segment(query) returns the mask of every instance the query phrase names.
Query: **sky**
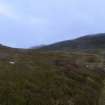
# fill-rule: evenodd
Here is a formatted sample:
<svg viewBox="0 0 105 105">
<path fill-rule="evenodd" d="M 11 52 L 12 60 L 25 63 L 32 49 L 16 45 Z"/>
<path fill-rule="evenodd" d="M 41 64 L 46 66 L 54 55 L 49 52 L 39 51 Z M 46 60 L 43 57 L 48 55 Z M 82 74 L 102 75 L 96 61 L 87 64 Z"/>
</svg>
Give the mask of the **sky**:
<svg viewBox="0 0 105 105">
<path fill-rule="evenodd" d="M 0 43 L 8 46 L 20 48 L 27 48 L 33 46 L 50 44 L 55 42 L 64 40 L 73 39 L 83 35 L 98 33 L 104 33 L 105 31 L 105 0 L 0 0 Z"/>
</svg>

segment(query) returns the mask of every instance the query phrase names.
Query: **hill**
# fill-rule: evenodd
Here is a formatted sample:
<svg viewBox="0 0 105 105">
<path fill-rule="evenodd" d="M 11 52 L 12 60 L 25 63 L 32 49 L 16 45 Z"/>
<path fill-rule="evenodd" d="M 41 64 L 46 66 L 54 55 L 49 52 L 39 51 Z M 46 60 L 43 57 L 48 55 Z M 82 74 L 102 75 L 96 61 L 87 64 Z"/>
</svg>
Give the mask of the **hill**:
<svg viewBox="0 0 105 105">
<path fill-rule="evenodd" d="M 25 52 L 28 51 L 26 49 L 14 48 L 10 47 L 0 44 L 0 59 L 7 59 L 8 57 L 13 55 L 13 54 Z"/>
<path fill-rule="evenodd" d="M 105 105 L 105 57 L 103 54 L 95 52 L 90 54 L 83 51 L 79 52 L 77 50 L 69 52 L 70 51 L 65 50 L 65 52 L 60 51 L 56 52 L 54 48 L 54 50 L 44 50 L 26 49 L 28 50 L 23 49 L 19 49 L 11 48 L 6 46 L 0 45 L 0 52 L 1 56 L 0 61 L 0 105 Z M 100 34 L 102 35 L 88 36 L 83 37 L 70 41 L 61 42 L 61 43 L 69 45 L 70 42 L 75 43 L 73 42 L 83 43 L 83 40 L 85 40 L 89 43 L 90 43 L 90 39 L 92 40 L 91 44 L 92 43 L 94 42 L 94 46 L 96 45 L 95 43 L 103 40 L 104 42 L 104 35 Z M 98 49 L 99 48 L 104 48 L 104 44 L 103 47 L 101 47 L 102 43 L 100 43 L 100 47 L 98 45 Z M 93 41 L 93 40 L 97 39 L 99 41 Z M 53 45 L 49 46 L 53 49 Z M 99 51 L 103 52 L 103 49 Z M 59 45 L 58 49 L 58 51 L 60 47 Z M 61 48 L 62 50 L 62 45 Z"/>
<path fill-rule="evenodd" d="M 74 50 L 84 50 L 91 49 L 89 50 L 99 49 L 103 49 L 104 48 L 105 50 L 105 34 L 103 33 L 101 34 L 97 34 L 84 36 L 73 40 L 69 40 L 60 42 L 46 46 L 45 46 L 39 49 L 42 50 L 67 50 L 65 51 Z"/>
</svg>

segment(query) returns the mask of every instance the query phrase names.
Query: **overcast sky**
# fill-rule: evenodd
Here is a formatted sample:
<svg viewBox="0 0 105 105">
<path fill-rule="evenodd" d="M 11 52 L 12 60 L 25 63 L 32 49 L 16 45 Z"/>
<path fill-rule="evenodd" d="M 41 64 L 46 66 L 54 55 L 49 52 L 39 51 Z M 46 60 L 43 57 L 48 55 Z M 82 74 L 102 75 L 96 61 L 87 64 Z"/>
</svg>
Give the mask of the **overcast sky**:
<svg viewBox="0 0 105 105">
<path fill-rule="evenodd" d="M 10 46 L 15 47 L 28 47 L 43 44 L 47 44 L 59 41 L 64 40 L 70 39 L 78 37 L 82 35 L 94 33 L 101 33 L 105 32 L 105 0 L 0 0 L 0 43 Z"/>
</svg>

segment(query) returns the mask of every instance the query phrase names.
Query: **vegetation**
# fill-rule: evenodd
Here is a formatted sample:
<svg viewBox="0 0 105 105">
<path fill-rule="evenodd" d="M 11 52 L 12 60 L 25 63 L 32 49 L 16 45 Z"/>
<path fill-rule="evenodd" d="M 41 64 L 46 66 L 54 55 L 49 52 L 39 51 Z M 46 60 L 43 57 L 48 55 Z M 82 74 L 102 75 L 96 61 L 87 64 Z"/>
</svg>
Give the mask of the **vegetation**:
<svg viewBox="0 0 105 105">
<path fill-rule="evenodd" d="M 99 34 L 101 35 L 87 36 L 76 39 L 72 41 L 67 41 L 49 46 L 46 47 L 46 46 L 38 48 L 26 49 L 20 49 L 12 48 L 1 45 L 0 46 L 0 105 L 105 105 L 105 54 L 105 50 L 103 49 L 105 41 L 105 35 L 103 34 Z"/>
<path fill-rule="evenodd" d="M 21 53 L 13 53 L 0 60 L 0 105 L 101 105 L 100 102 L 100 98 L 104 99 L 104 95 L 102 95 L 102 91 L 104 87 L 104 81 L 105 76 L 104 67 L 104 60 L 101 55 L 94 54 L 80 53 L 76 53 L 46 52 L 23 52 Z M 9 63 L 14 61 L 14 64 Z"/>
</svg>

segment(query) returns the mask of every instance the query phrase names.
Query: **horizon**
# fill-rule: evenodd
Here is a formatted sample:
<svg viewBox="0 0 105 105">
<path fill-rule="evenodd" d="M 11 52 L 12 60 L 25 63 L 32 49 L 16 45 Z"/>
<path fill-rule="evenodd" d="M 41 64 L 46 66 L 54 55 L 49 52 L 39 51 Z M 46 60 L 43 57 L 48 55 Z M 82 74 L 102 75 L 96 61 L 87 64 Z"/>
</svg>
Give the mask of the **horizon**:
<svg viewBox="0 0 105 105">
<path fill-rule="evenodd" d="M 83 1 L 85 0 L 78 0 L 80 1 L 74 0 L 43 0 L 38 0 L 40 1 L 34 0 L 27 0 L 23 1 L 19 0 L 0 0 L 0 44 L 1 44 L 15 48 L 27 48 L 35 46 L 44 45 L 46 45 L 54 43 L 61 41 L 74 39 L 79 37 L 91 34 L 101 33 L 105 33 L 105 28 L 104 30 L 105 24 L 105 14 L 104 16 L 105 8 L 105 1 L 103 0 L 92 0 L 94 1 L 89 0 Z"/>
<path fill-rule="evenodd" d="M 57 43 L 64 41 L 72 40 L 82 37 L 87 36 L 89 35 L 79 35 L 81 36 L 69 39 L 62 40 L 50 43 L 44 44 L 42 44 L 31 46 L 24 48 L 26 47 L 15 47 L 11 46 L 1 43 L 0 42 L 1 45 L 13 48 L 21 48 L 25 49 L 35 47 L 41 46 L 45 46 Z M 96 32 L 95 34 L 91 34 L 93 35 L 97 34 Z"/>
<path fill-rule="evenodd" d="M 21 49 L 26 49 L 35 48 L 36 47 L 37 48 L 38 47 L 51 45 L 63 42 L 68 41 L 76 40 L 77 39 L 89 36 L 102 35 L 104 34 L 105 36 L 105 33 L 95 33 L 93 34 L 81 35 L 78 37 L 73 38 L 59 41 L 51 43 L 46 44 L 42 44 L 31 46 L 24 48 L 26 47 L 14 47 L 10 46 L 0 43 L 0 45 L 7 47 Z"/>
</svg>

